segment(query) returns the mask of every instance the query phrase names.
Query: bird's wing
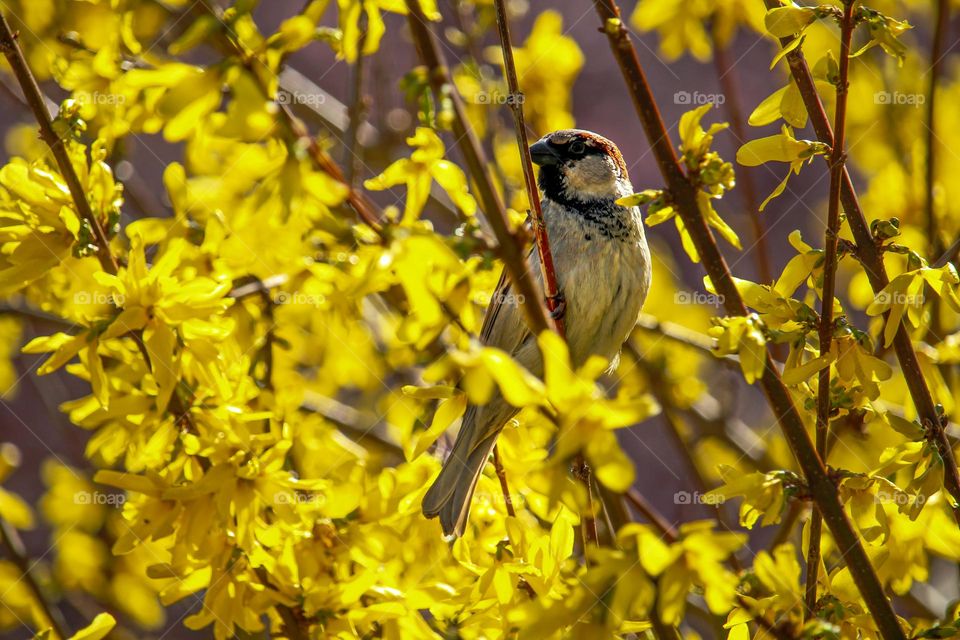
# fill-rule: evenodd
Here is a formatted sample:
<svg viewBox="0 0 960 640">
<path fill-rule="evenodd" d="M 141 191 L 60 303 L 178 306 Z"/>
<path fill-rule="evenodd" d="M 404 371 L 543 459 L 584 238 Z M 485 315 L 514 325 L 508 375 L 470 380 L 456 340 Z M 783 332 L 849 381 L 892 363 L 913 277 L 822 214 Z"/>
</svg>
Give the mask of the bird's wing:
<svg viewBox="0 0 960 640">
<path fill-rule="evenodd" d="M 480 332 L 480 340 L 484 345 L 497 348 L 515 357 L 523 346 L 532 339 L 532 333 L 529 328 L 522 310 L 520 301 L 514 293 L 515 289 L 504 269 L 487 309 Z M 498 392 L 486 405 L 480 406 L 472 405 L 467 408 L 458 438 L 465 438 L 468 443 L 467 451 L 472 452 L 500 430 L 505 422 L 515 413 L 516 409 L 508 405 Z M 537 258 L 532 251 L 528 255 L 527 265 Z"/>
<path fill-rule="evenodd" d="M 531 334 L 523 314 L 521 301 L 515 294 L 515 288 L 510 281 L 506 268 L 504 268 L 487 309 L 479 336 L 482 343 L 502 350 L 511 355 L 515 354 Z M 528 254 L 527 265 L 536 259 L 532 249 Z"/>
</svg>

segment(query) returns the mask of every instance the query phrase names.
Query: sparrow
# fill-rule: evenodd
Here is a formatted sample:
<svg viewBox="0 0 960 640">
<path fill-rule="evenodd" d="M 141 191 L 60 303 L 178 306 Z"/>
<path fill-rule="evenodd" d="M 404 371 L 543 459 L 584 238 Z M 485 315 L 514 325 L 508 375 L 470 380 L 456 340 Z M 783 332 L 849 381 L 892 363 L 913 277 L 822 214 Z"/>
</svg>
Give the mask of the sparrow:
<svg viewBox="0 0 960 640">
<path fill-rule="evenodd" d="M 651 282 L 651 260 L 638 208 L 618 205 L 617 200 L 634 192 L 621 152 L 610 140 L 590 131 L 571 129 L 549 133 L 530 147 L 532 161 L 539 166 L 538 184 L 540 189 L 543 215 L 563 303 L 566 338 L 573 367 L 581 367 L 593 354 L 607 359 L 615 369 L 622 346 L 637 321 Z M 463 536 L 475 487 L 501 430 L 517 412 L 497 391 L 487 404 L 468 406 L 452 450 L 435 481 L 423 497 L 422 510 L 427 519 L 439 516 L 444 535 Z M 529 329 L 510 281 L 502 275 L 481 327 L 480 342 L 503 350 L 537 377 L 543 376 L 543 367 L 536 337 Z M 529 252 L 528 268 L 542 286 L 542 273 L 536 251 Z"/>
</svg>

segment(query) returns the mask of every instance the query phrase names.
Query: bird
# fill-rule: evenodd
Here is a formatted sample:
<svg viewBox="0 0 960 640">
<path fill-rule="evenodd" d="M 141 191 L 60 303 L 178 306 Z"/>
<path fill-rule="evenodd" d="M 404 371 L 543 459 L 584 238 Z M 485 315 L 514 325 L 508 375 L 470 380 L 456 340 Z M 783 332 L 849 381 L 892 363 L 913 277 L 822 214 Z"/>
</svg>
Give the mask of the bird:
<svg viewBox="0 0 960 640">
<path fill-rule="evenodd" d="M 539 168 L 538 182 L 543 215 L 562 300 L 563 317 L 571 364 L 578 367 L 594 354 L 610 361 L 609 372 L 616 367 L 620 350 L 637 321 L 651 284 L 651 260 L 639 208 L 619 205 L 617 200 L 634 193 L 621 152 L 611 140 L 587 130 L 569 129 L 551 132 L 529 147 L 531 159 Z M 456 441 L 440 472 L 422 499 L 422 513 L 428 518 L 439 517 L 444 536 L 463 536 L 475 487 L 501 430 L 517 412 L 497 391 L 487 404 L 467 406 Z M 543 364 L 536 337 L 527 326 L 521 306 L 522 299 L 512 293 L 513 286 L 504 273 L 486 311 L 479 338 L 482 344 L 504 350 L 535 376 L 543 377 Z M 543 279 L 537 252 L 531 250 L 526 264 L 542 288 Z"/>
</svg>

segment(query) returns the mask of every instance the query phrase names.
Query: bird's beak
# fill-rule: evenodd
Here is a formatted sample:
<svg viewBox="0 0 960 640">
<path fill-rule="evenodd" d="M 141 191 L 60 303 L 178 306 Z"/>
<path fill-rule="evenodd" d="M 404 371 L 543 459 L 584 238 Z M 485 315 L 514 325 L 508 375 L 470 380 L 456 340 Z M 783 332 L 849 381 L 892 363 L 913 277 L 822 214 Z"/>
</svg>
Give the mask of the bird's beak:
<svg viewBox="0 0 960 640">
<path fill-rule="evenodd" d="M 560 156 L 550 144 L 545 140 L 541 139 L 530 147 L 530 150 L 532 162 L 540 166 L 548 166 L 560 164 Z"/>
</svg>

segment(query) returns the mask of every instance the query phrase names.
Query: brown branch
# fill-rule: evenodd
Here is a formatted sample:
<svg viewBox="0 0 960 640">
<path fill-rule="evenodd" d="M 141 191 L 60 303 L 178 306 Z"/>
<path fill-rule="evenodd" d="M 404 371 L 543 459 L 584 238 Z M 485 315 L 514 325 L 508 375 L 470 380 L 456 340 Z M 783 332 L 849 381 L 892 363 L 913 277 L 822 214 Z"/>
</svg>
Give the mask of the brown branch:
<svg viewBox="0 0 960 640">
<path fill-rule="evenodd" d="M 680 537 L 674 526 L 660 513 L 651 505 L 641 493 L 634 488 L 630 488 L 625 495 L 626 499 L 634 508 L 639 513 L 662 534 L 665 539 L 670 542 L 674 542 Z"/>
<path fill-rule="evenodd" d="M 650 613 L 650 620 L 655 638 L 658 640 L 681 640 L 680 634 L 675 626 L 668 625 L 661 620 L 657 606 L 652 606 Z"/>
<path fill-rule="evenodd" d="M 955 261 L 960 253 L 960 236 L 958 236 L 950 246 L 941 255 L 933 265 L 934 268 L 941 268 L 949 262 Z"/>
<path fill-rule="evenodd" d="M 506 473 L 501 458 L 498 445 L 496 443 L 493 448 L 493 460 L 497 477 L 499 481 L 504 498 L 507 512 L 509 516 L 516 517 L 516 512 L 512 500 L 508 485 Z"/>
<path fill-rule="evenodd" d="M 361 30 L 358 46 L 358 56 L 353 68 L 353 73 L 350 102 L 347 110 L 349 121 L 346 133 L 344 160 L 345 172 L 345 182 L 353 189 L 356 184 L 356 177 L 360 162 L 359 152 L 363 150 L 358 139 L 360 127 L 364 120 L 368 107 L 367 100 L 363 93 L 366 57 L 363 52 L 367 39 L 366 12 L 361 12 L 358 26 Z"/>
<path fill-rule="evenodd" d="M 104 229 L 91 207 L 86 195 L 85 187 L 81 182 L 65 145 L 65 141 L 55 132 L 52 120 L 42 93 L 33 74 L 29 68 L 17 41 L 18 35 L 12 29 L 4 13 L 0 11 L 0 48 L 9 63 L 39 126 L 41 137 L 51 150 L 63 178 L 67 185 L 80 217 L 85 221 L 92 231 L 98 249 L 97 256 L 104 271 L 113 274 L 117 273 L 118 265 L 110 249 L 109 240 Z"/>
<path fill-rule="evenodd" d="M 23 544 L 13 526 L 0 517 L 0 541 L 10 562 L 16 566 L 33 598 L 37 607 L 41 610 L 58 638 L 64 639 L 69 637 L 66 622 L 60 610 L 52 603 L 48 602 L 32 572 L 32 566 L 28 558 Z"/>
<path fill-rule="evenodd" d="M 592 474 L 591 469 L 587 463 L 584 454 L 581 452 L 576 455 L 572 468 L 572 475 L 583 484 L 586 492 L 586 514 L 581 514 L 583 532 L 584 548 L 585 552 L 587 544 L 597 545 L 599 540 L 594 505 L 592 483 Z"/>
<path fill-rule="evenodd" d="M 613 0 L 595 0 L 595 6 L 615 57 L 620 67 L 665 183 L 716 291 L 724 297 L 724 305 L 729 315 L 742 316 L 747 314 L 747 309 L 734 283 L 732 275 L 699 209 L 696 187 L 683 172 L 631 40 Z M 761 386 L 789 444 L 807 480 L 811 494 L 843 553 L 847 566 L 883 637 L 887 640 L 904 640 L 904 633 L 860 540 L 842 506 L 837 489 L 813 446 L 803 420 L 777 370 L 773 359 L 768 350 Z"/>
<path fill-rule="evenodd" d="M 208 0 L 200 0 L 192 8 L 214 18 L 224 26 L 224 43 L 230 52 L 245 68 L 256 83 L 259 90 L 266 100 L 273 102 L 277 106 L 280 117 L 280 124 L 287 133 L 291 143 L 303 143 L 315 166 L 347 187 L 347 201 L 363 223 L 374 231 L 384 240 L 382 227 L 379 220 L 378 209 L 366 196 L 363 192 L 357 190 L 348 182 L 340 168 L 315 137 L 310 134 L 305 124 L 295 116 L 287 104 L 279 103 L 270 93 L 270 82 L 261 76 L 260 69 L 269 69 L 252 52 L 248 52 L 231 34 L 223 20 L 219 9 L 211 5 Z"/>
<path fill-rule="evenodd" d="M 514 119 L 516 139 L 521 159 L 527 196 L 531 207 L 531 213 L 538 253 L 543 276 L 544 292 L 549 310 L 553 316 L 560 308 L 560 293 L 555 267 L 545 224 L 533 165 L 530 153 L 523 111 L 523 94 L 520 88 L 512 47 L 509 24 L 504 0 L 494 0 L 505 73 L 509 93 L 508 100 Z M 557 331 L 562 337 L 565 333 L 562 318 L 558 317 L 555 321 Z"/>
<path fill-rule="evenodd" d="M 62 140 L 54 132 L 51 120 L 35 77 L 26 62 L 5 16 L 0 12 L 0 46 L 14 71 L 19 83 L 40 127 L 41 136 L 52 150 L 62 175 L 67 183 L 74 203 L 82 218 L 87 221 L 93 231 L 101 267 L 107 272 L 115 275 L 118 271 L 118 264 L 111 252 L 108 238 L 93 213 Z M 182 422 L 189 431 L 196 433 L 196 427 L 190 414 L 190 407 L 183 401 L 175 390 L 166 409 L 178 425 Z M 148 369 L 152 371 L 154 366 L 141 334 L 137 332 L 132 336 L 144 358 Z M 311 152 L 316 154 L 315 159 L 332 161 L 311 137 Z M 297 612 L 278 605 L 277 609 L 285 619 L 297 620 Z M 307 638 L 306 631 L 299 628 L 288 631 L 291 637 Z M 336 179 L 344 181 L 338 169 Z M 4 543 L 8 537 L 4 531 Z"/>
<path fill-rule="evenodd" d="M 907 386 L 928 438 L 936 447 L 944 462 L 944 486 L 957 504 L 952 510 L 955 519 L 960 526 L 960 473 L 943 422 L 924 376 L 906 326 L 901 322 L 894 338 L 894 348 Z M 853 186 L 848 170 L 844 167 L 841 173 L 841 200 L 848 224 L 856 242 L 858 259 L 864 268 L 874 293 L 880 293 L 889 283 L 880 246 L 875 242 Z M 797 47 L 785 56 L 794 80 L 798 87 L 813 128 L 819 141 L 833 147 L 833 131 L 801 48 Z M 768 9 L 780 7 L 780 0 L 764 0 Z M 780 39 L 781 46 L 786 48 L 792 41 L 791 37 Z"/>
<path fill-rule="evenodd" d="M 545 299 L 557 332 L 564 338 L 565 330 L 562 314 L 562 294 L 557 283 L 557 276 L 543 214 L 533 165 L 530 153 L 523 111 L 523 94 L 520 88 L 513 52 L 508 18 L 504 0 L 494 0 L 505 73 L 509 94 L 508 100 L 514 119 L 516 139 L 521 160 L 534 231 L 535 242 L 541 267 Z M 584 518 L 585 540 L 596 543 L 598 539 L 597 525 L 593 510 L 593 495 L 590 470 L 581 451 L 574 462 L 575 475 L 583 482 L 587 492 L 587 513 Z"/>
<path fill-rule="evenodd" d="M 421 6 L 419 0 L 405 0 L 408 11 L 408 23 L 420 61 L 428 70 L 429 82 L 437 102 L 449 101 L 453 114 L 452 125 L 453 133 L 473 179 L 485 214 L 497 238 L 500 256 L 519 297 L 523 300 L 523 306 L 528 324 L 533 332 L 537 334 L 552 327 L 542 303 L 542 295 L 527 268 L 520 242 L 510 228 L 505 208 L 493 184 L 484 153 L 476 136 L 467 119 L 463 100 L 452 82 L 448 67 Z"/>
<path fill-rule="evenodd" d="M 840 188 L 845 159 L 845 134 L 847 97 L 849 85 L 849 68 L 852 33 L 855 25 L 853 15 L 853 0 L 845 0 L 841 23 L 841 44 L 838 79 L 836 87 L 835 131 L 834 142 L 830 158 L 830 180 L 828 198 L 828 218 L 825 233 L 825 256 L 819 330 L 819 355 L 823 356 L 830 351 L 834 326 L 833 316 L 838 258 L 838 240 L 840 224 Z M 816 616 L 817 586 L 821 553 L 822 518 L 819 510 L 812 510 L 809 544 L 806 563 L 805 615 L 808 619 Z M 829 365 L 820 370 L 818 377 L 816 440 L 816 452 L 824 462 L 827 458 L 827 446 L 831 408 L 830 391 L 831 368 Z"/>
<path fill-rule="evenodd" d="M 649 314 L 641 313 L 638 320 L 637 326 L 645 330 L 659 334 L 671 340 L 699 350 L 713 354 L 715 341 L 711 336 L 668 321 L 662 321 Z"/>
</svg>

